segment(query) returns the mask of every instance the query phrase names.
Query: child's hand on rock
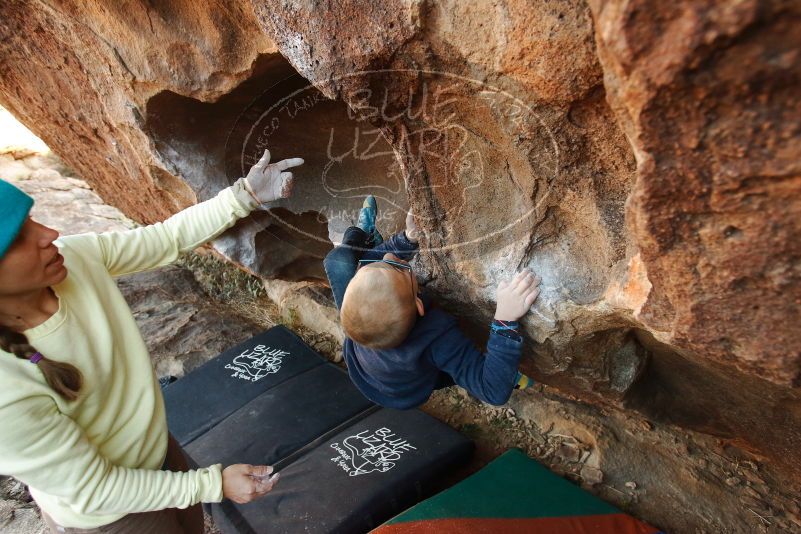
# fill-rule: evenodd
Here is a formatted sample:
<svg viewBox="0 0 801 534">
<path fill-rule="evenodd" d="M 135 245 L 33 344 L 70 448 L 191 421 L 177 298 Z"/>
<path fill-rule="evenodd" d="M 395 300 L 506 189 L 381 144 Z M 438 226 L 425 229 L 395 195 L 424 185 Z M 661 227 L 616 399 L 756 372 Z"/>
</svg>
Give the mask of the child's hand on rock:
<svg viewBox="0 0 801 534">
<path fill-rule="evenodd" d="M 503 280 L 498 286 L 496 299 L 497 303 L 495 319 L 503 321 L 516 321 L 527 313 L 540 293 L 539 285 L 542 279 L 527 268 L 515 275 L 511 281 Z"/>
<path fill-rule="evenodd" d="M 288 169 L 304 164 L 304 160 L 300 158 L 292 158 L 283 160 L 270 164 L 271 156 L 269 150 L 265 150 L 263 156 L 249 171 L 245 180 L 248 191 L 257 201 L 263 204 L 287 197 L 291 194 L 293 182 L 293 174 Z"/>
</svg>

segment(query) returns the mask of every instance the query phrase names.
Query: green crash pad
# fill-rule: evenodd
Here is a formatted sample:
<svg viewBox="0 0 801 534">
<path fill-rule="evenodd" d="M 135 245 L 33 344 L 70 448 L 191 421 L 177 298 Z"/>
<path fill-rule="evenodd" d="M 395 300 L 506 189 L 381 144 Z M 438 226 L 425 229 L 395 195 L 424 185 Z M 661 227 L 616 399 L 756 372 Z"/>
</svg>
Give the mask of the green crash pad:
<svg viewBox="0 0 801 534">
<path fill-rule="evenodd" d="M 500 456 L 480 471 L 458 484 L 411 508 L 373 531 L 377 534 L 437 534 L 458 533 L 462 534 L 500 532 L 507 534 L 537 533 L 542 534 L 658 534 L 659 530 L 628 515 L 551 472 L 519 450 L 513 449 Z"/>
</svg>

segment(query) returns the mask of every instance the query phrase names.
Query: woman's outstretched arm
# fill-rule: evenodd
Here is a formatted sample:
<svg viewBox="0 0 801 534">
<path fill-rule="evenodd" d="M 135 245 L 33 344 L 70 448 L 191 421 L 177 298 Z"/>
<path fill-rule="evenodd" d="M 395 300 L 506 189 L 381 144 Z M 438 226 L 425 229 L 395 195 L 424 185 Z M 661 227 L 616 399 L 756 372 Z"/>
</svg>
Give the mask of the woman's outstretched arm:
<svg viewBox="0 0 801 534">
<path fill-rule="evenodd" d="M 237 220 L 248 215 L 259 205 L 289 196 L 292 184 L 292 174 L 287 169 L 303 164 L 303 160 L 298 157 L 269 164 L 269 151 L 252 167 L 247 177 L 240 179 L 232 186 L 221 191 L 214 198 L 183 210 L 163 222 L 131 230 L 66 237 L 62 240 L 80 246 L 79 239 L 92 241 L 110 275 L 117 276 L 147 270 L 172 263 L 182 254 L 210 241 L 235 224 Z"/>
</svg>

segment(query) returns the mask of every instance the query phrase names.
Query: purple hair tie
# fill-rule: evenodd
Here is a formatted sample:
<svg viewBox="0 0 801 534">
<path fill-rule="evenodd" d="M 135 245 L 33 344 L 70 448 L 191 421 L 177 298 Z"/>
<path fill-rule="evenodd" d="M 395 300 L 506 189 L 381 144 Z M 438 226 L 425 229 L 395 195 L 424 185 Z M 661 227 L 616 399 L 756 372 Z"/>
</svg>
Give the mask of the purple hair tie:
<svg viewBox="0 0 801 534">
<path fill-rule="evenodd" d="M 42 354 L 38 352 L 37 352 L 31 356 L 29 360 L 32 364 L 37 364 L 44 358 Z"/>
</svg>

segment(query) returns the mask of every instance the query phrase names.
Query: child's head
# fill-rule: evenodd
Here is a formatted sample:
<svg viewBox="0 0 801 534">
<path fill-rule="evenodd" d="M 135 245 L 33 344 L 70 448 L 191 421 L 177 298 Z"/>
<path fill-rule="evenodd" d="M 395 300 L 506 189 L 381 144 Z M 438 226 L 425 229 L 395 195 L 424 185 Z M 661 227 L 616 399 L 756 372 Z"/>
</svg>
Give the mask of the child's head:
<svg viewBox="0 0 801 534">
<path fill-rule="evenodd" d="M 413 327 L 418 314 L 424 315 L 423 302 L 417 296 L 418 286 L 412 270 L 381 262 L 367 263 L 360 268 L 347 287 L 340 312 L 342 324 L 347 336 L 362 345 L 377 349 L 384 349 L 396 347 L 404 341 Z M 388 252 L 383 259 L 404 264 L 409 264 Z"/>
</svg>

